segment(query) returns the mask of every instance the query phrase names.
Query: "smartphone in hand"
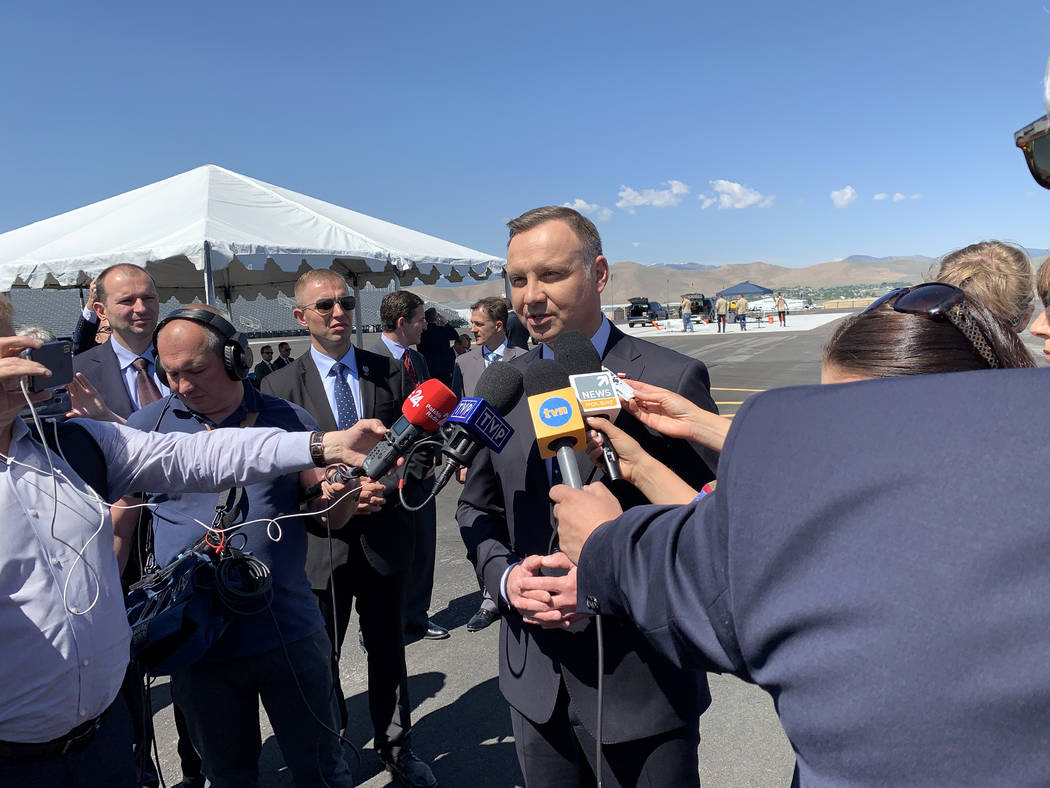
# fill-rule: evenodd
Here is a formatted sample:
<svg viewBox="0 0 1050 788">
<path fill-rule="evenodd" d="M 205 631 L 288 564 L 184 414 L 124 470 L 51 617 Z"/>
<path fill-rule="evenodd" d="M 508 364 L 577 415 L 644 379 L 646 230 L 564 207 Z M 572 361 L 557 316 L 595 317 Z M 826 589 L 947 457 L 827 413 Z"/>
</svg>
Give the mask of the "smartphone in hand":
<svg viewBox="0 0 1050 788">
<path fill-rule="evenodd" d="M 40 376 L 34 376 L 30 377 L 28 388 L 30 392 L 40 392 L 65 386 L 71 382 L 73 376 L 72 349 L 70 341 L 59 340 L 46 343 L 38 348 L 31 348 L 24 351 L 23 356 L 48 368 L 52 372 L 52 377 Z"/>
</svg>

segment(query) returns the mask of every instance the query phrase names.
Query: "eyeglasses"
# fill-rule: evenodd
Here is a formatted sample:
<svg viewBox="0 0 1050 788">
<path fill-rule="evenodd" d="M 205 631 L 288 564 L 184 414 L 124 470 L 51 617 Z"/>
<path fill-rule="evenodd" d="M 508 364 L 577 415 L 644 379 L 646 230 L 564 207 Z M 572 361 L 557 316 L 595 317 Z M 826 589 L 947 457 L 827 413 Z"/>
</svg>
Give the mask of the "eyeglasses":
<svg viewBox="0 0 1050 788">
<path fill-rule="evenodd" d="M 320 299 L 313 304 L 298 307 L 303 310 L 312 309 L 322 315 L 326 315 L 332 312 L 337 302 L 341 310 L 348 313 L 354 309 L 356 302 L 354 296 L 347 295 L 336 299 L 330 298 Z"/>
<path fill-rule="evenodd" d="M 1026 162 L 1033 177 L 1038 184 L 1044 188 L 1050 189 L 1050 120 L 1046 115 L 1015 133 L 1015 143 L 1024 153 Z"/>
<path fill-rule="evenodd" d="M 991 368 L 1000 368 L 1000 363 L 989 342 L 966 306 L 964 292 L 955 286 L 938 282 L 931 282 L 910 287 L 898 288 L 880 297 L 863 311 L 868 313 L 889 303 L 896 312 L 910 314 L 921 314 L 936 319 L 949 321 L 966 337 L 974 349 Z"/>
</svg>

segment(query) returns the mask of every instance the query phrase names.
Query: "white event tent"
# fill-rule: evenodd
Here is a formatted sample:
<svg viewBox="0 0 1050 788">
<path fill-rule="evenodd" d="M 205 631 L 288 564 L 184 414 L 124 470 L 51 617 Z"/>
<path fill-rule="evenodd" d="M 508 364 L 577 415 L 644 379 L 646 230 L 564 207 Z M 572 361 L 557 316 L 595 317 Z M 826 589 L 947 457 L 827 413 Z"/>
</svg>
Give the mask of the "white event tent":
<svg viewBox="0 0 1050 788">
<path fill-rule="evenodd" d="M 430 284 L 442 276 L 457 282 L 468 276 L 480 280 L 504 269 L 505 260 L 209 164 L 172 177 L 0 235 L 0 291 L 15 287 L 86 288 L 91 279 L 109 265 L 126 262 L 144 266 L 156 280 L 161 300 L 174 297 L 186 304 L 198 296 L 213 304 L 217 296 L 227 304 L 238 297 L 290 295 L 298 275 L 311 268 L 331 268 L 344 276 L 357 293 L 368 282 L 380 287 L 419 279 Z"/>
</svg>

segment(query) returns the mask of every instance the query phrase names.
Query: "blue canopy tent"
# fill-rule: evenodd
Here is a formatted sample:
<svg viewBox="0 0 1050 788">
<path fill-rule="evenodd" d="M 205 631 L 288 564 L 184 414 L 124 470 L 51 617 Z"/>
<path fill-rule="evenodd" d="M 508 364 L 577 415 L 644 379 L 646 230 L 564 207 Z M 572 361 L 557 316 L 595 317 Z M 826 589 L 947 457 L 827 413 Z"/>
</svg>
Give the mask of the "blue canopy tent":
<svg viewBox="0 0 1050 788">
<path fill-rule="evenodd" d="M 740 295 L 767 295 L 773 293 L 773 290 L 755 284 L 746 280 L 738 284 L 720 291 L 715 295 L 728 297 Z"/>
</svg>

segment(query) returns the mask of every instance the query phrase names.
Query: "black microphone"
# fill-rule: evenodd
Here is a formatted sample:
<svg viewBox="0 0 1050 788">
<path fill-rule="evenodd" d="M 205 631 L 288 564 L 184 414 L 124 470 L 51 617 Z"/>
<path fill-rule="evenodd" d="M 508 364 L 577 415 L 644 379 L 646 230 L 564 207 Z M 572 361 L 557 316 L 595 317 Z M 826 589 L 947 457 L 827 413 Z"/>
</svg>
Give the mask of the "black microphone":
<svg viewBox="0 0 1050 788">
<path fill-rule="evenodd" d="M 528 406 L 537 438 L 537 444 L 541 458 L 555 457 L 564 483 L 578 489 L 583 488 L 574 452 L 585 447 L 586 435 L 580 409 L 566 372 L 557 362 L 547 359 L 541 359 L 534 362 L 527 368 L 524 383 L 525 393 L 528 398 Z"/>
<path fill-rule="evenodd" d="M 445 440 L 441 450 L 445 460 L 436 478 L 434 494 L 438 494 L 458 470 L 469 466 L 483 444 L 499 454 L 513 434 L 513 430 L 503 418 L 518 404 L 523 392 L 523 374 L 515 367 L 501 361 L 491 364 L 483 371 L 476 384 L 474 397 L 464 397 L 449 417 L 443 429 Z"/>
<path fill-rule="evenodd" d="M 620 410 L 619 399 L 616 393 L 612 373 L 604 370 L 598 353 L 587 336 L 580 331 L 567 331 L 558 335 L 550 345 L 556 359 L 569 375 L 570 384 L 580 404 L 582 415 L 606 418 L 613 421 Z M 603 458 L 608 479 L 613 482 L 622 479 L 618 454 L 609 439 L 603 439 Z"/>
</svg>

